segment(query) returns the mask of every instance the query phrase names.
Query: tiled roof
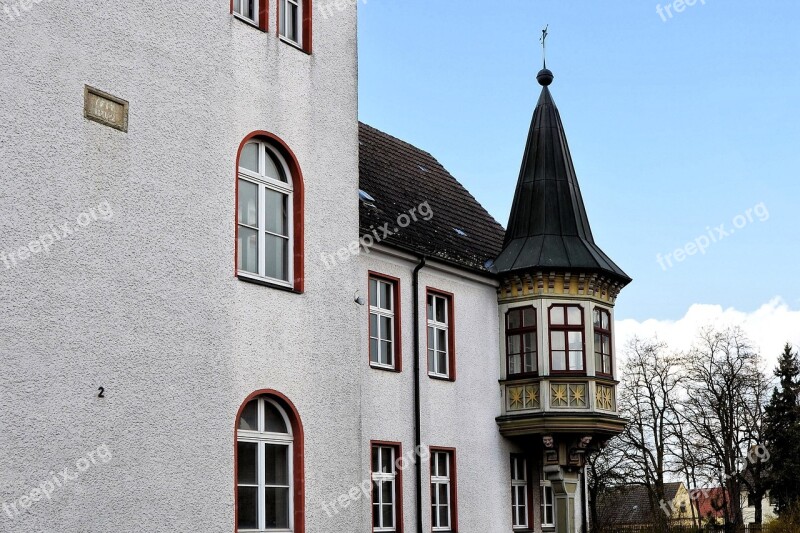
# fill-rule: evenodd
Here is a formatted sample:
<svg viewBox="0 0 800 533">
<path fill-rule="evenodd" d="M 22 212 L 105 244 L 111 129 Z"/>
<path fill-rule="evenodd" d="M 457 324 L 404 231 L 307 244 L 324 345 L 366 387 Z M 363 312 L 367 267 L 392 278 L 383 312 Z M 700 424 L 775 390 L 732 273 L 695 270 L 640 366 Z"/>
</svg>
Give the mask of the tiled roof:
<svg viewBox="0 0 800 533">
<path fill-rule="evenodd" d="M 362 196 L 360 204 L 360 218 L 361 234 L 366 236 L 375 230 L 383 237 L 382 228 L 386 223 L 393 234 L 383 240 L 382 244 L 434 259 L 469 270 L 488 274 L 487 261 L 495 259 L 500 252 L 505 230 L 452 175 L 430 154 L 407 143 L 362 123 L 360 127 L 360 187 L 369 197 Z M 398 218 L 415 208 L 420 212 L 419 206 L 427 202 L 433 215 L 426 222 L 420 215 L 405 228 L 398 227 Z"/>
<path fill-rule="evenodd" d="M 646 487 L 639 485 L 627 485 L 612 489 L 602 497 L 599 503 L 599 514 L 604 523 L 620 525 L 648 524 L 652 523 L 654 519 L 648 494 Z M 673 502 L 681 485 L 680 481 L 674 483 L 664 483 L 665 501 Z M 656 512 L 660 512 L 657 506 Z"/>
</svg>

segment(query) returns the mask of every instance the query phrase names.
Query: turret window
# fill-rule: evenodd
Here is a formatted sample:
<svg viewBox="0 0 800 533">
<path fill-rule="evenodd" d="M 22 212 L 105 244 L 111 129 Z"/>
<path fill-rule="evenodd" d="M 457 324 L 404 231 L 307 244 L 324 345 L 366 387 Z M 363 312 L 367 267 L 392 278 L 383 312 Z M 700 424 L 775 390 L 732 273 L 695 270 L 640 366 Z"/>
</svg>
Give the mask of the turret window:
<svg viewBox="0 0 800 533">
<path fill-rule="evenodd" d="M 585 339 L 583 313 L 582 307 L 575 305 L 554 305 L 549 310 L 551 372 L 583 372 L 585 368 Z"/>
<path fill-rule="evenodd" d="M 613 372 L 612 365 L 611 334 L 611 324 L 610 313 L 606 310 L 595 307 L 594 314 L 594 342 L 596 373 L 611 376 Z"/>
<path fill-rule="evenodd" d="M 538 371 L 537 356 L 537 326 L 535 309 L 531 307 L 510 309 L 506 316 L 506 339 L 507 373 L 509 377 L 527 374 L 534 374 Z"/>
</svg>

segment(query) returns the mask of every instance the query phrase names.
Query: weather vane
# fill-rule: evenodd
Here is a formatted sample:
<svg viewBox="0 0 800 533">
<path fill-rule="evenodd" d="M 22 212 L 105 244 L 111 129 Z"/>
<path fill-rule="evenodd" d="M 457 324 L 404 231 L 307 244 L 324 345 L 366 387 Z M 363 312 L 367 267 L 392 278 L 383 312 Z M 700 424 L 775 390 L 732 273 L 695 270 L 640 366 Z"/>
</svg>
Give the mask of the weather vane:
<svg viewBox="0 0 800 533">
<path fill-rule="evenodd" d="M 546 68 L 546 40 L 549 34 L 548 30 L 549 28 L 549 23 L 542 31 L 542 35 L 540 39 L 541 45 L 542 43 L 543 53 L 543 60 L 544 68 Z"/>
</svg>

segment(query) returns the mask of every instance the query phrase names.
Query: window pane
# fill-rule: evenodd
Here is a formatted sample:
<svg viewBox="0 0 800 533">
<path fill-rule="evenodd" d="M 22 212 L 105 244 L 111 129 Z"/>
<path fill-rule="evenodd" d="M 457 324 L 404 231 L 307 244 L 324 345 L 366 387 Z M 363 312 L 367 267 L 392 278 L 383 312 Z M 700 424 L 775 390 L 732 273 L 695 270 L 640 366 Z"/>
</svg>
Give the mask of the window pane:
<svg viewBox="0 0 800 533">
<path fill-rule="evenodd" d="M 391 482 L 383 482 L 382 485 L 382 500 L 384 504 L 391 504 L 394 502 L 393 485 Z"/>
<path fill-rule="evenodd" d="M 293 4 L 289 4 L 289 32 L 288 37 L 294 41 L 298 41 L 298 7 Z"/>
<path fill-rule="evenodd" d="M 280 4 L 279 9 L 281 14 L 279 18 L 280 20 L 280 26 L 279 30 L 282 35 L 286 35 L 286 25 L 285 23 L 286 19 L 286 15 L 285 15 L 288 4 L 287 0 L 280 0 Z"/>
<path fill-rule="evenodd" d="M 392 448 L 382 448 L 382 472 L 387 473 L 394 473 L 393 458 Z"/>
<path fill-rule="evenodd" d="M 394 527 L 394 505 L 383 505 L 383 527 Z M 391 487 L 391 484 L 387 483 L 386 482 L 385 486 Z"/>
<path fill-rule="evenodd" d="M 437 346 L 437 350 L 444 352 L 447 350 L 447 331 L 440 329 L 436 329 Z"/>
<path fill-rule="evenodd" d="M 258 185 L 245 180 L 239 180 L 238 215 L 239 224 L 244 224 L 258 228 Z"/>
<path fill-rule="evenodd" d="M 438 475 L 444 477 L 449 477 L 449 473 L 448 454 L 446 453 L 437 453 L 438 463 Z"/>
<path fill-rule="evenodd" d="M 387 310 L 393 310 L 393 284 L 384 282 L 380 282 L 380 307 Z"/>
<path fill-rule="evenodd" d="M 565 336 L 563 332 L 551 332 L 551 348 L 554 350 L 563 350 L 566 348 L 565 343 Z"/>
<path fill-rule="evenodd" d="M 553 325 L 564 325 L 564 307 L 554 307 L 550 309 L 550 323 Z"/>
<path fill-rule="evenodd" d="M 276 433 L 288 433 L 285 421 L 279 410 L 271 403 L 266 401 L 264 402 L 265 408 L 265 431 Z"/>
<path fill-rule="evenodd" d="M 258 400 L 251 400 L 245 407 L 239 421 L 239 429 L 245 430 L 258 431 Z"/>
<path fill-rule="evenodd" d="M 373 483 L 372 492 L 372 500 L 374 504 L 379 504 L 379 500 L 382 482 L 378 481 L 374 481 Z"/>
<path fill-rule="evenodd" d="M 438 519 L 437 507 L 434 502 L 431 507 L 431 515 L 432 517 L 433 527 L 437 527 L 439 526 Z M 432 491 L 434 490 L 435 486 L 436 485 L 432 485 Z"/>
<path fill-rule="evenodd" d="M 524 342 L 524 352 L 531 352 L 536 353 L 537 350 L 535 333 L 532 332 L 524 334 L 523 338 Z"/>
<path fill-rule="evenodd" d="M 530 308 L 523 309 L 523 325 L 526 327 L 531 327 L 535 325 L 535 313 L 534 309 Z"/>
<path fill-rule="evenodd" d="M 569 350 L 583 350 L 583 332 L 568 332 L 569 344 Z"/>
<path fill-rule="evenodd" d="M 266 270 L 265 275 L 271 278 L 287 281 L 288 279 L 287 273 L 288 269 L 288 240 L 284 238 L 271 235 L 265 235 Z"/>
<path fill-rule="evenodd" d="M 258 274 L 258 234 L 256 230 L 240 226 L 238 233 L 238 266 L 240 270 Z"/>
<path fill-rule="evenodd" d="M 258 487 L 238 487 L 237 492 L 237 510 L 238 524 L 240 529 L 258 529 Z"/>
<path fill-rule="evenodd" d="M 570 370 L 583 370 L 583 351 L 570 351 Z"/>
<path fill-rule="evenodd" d="M 571 306 L 567 308 L 568 320 L 569 325 L 578 325 L 582 324 L 582 311 L 579 307 Z"/>
<path fill-rule="evenodd" d="M 429 294 L 427 297 L 427 316 L 429 320 L 433 320 L 434 316 L 434 296 Z"/>
<path fill-rule="evenodd" d="M 370 362 L 379 362 L 378 340 L 374 338 L 370 338 Z"/>
<path fill-rule="evenodd" d="M 237 475 L 239 484 L 243 484 L 258 485 L 258 447 L 257 443 L 245 442 L 237 442 Z"/>
<path fill-rule="evenodd" d="M 392 342 L 388 341 L 381 341 L 381 352 L 380 363 L 388 365 L 393 365 L 393 361 Z"/>
<path fill-rule="evenodd" d="M 281 170 L 281 166 L 268 148 L 266 151 L 267 156 L 265 159 L 265 176 L 283 182 L 287 182 L 283 172 Z"/>
<path fill-rule="evenodd" d="M 266 527 L 275 529 L 280 528 L 285 529 L 289 528 L 289 488 L 277 488 L 267 487 L 265 490 L 265 505 Z"/>
<path fill-rule="evenodd" d="M 388 317 L 382 316 L 380 318 L 380 338 L 387 340 L 393 340 L 393 336 L 392 319 Z"/>
<path fill-rule="evenodd" d="M 245 1 L 246 9 L 245 16 L 253 20 L 255 19 L 255 0 L 247 0 Z"/>
<path fill-rule="evenodd" d="M 603 329 L 610 329 L 610 322 L 609 317 L 610 317 L 609 313 L 604 312 L 602 315 L 602 325 Z"/>
<path fill-rule="evenodd" d="M 436 369 L 435 368 L 435 351 L 433 348 L 429 348 L 428 353 L 428 370 L 430 373 L 434 373 Z"/>
<path fill-rule="evenodd" d="M 377 301 L 378 295 L 378 287 L 377 289 L 378 282 L 374 279 L 369 279 L 369 290 L 370 306 L 377 307 L 378 303 Z"/>
<path fill-rule="evenodd" d="M 448 374 L 447 363 L 447 354 L 442 351 L 437 352 L 437 360 L 438 368 L 434 371 L 439 374 Z"/>
<path fill-rule="evenodd" d="M 612 373 L 612 365 L 611 356 L 607 355 L 605 355 L 603 359 L 603 364 L 604 364 L 603 368 L 605 373 L 610 374 Z"/>
<path fill-rule="evenodd" d="M 259 173 L 258 160 L 259 145 L 256 143 L 248 143 L 243 149 L 241 154 L 239 163 L 241 167 L 251 171 L 255 173 Z"/>
<path fill-rule="evenodd" d="M 288 445 L 279 445 L 265 444 L 265 481 L 266 485 L 289 485 Z"/>
<path fill-rule="evenodd" d="M 595 360 L 596 372 L 604 372 L 602 357 L 603 356 L 599 352 L 595 352 Z"/>
<path fill-rule="evenodd" d="M 234 0 L 234 12 L 239 13 L 241 13 L 241 0 Z"/>
<path fill-rule="evenodd" d="M 521 373 L 521 357 L 518 353 L 517 355 L 511 355 L 509 358 L 509 374 L 517 374 Z"/>
<path fill-rule="evenodd" d="M 525 372 L 536 372 L 538 367 L 537 360 L 535 352 L 529 352 L 524 355 Z"/>
<path fill-rule="evenodd" d="M 513 335 L 508 338 L 508 345 L 507 349 L 509 354 L 517 354 L 521 353 L 521 342 L 522 336 L 518 335 Z"/>
<path fill-rule="evenodd" d="M 552 351 L 552 370 L 559 371 L 566 370 L 566 351 Z"/>
<path fill-rule="evenodd" d="M 443 505 L 439 507 L 439 525 L 442 527 L 449 527 L 449 505 Z M 447 485 L 440 485 L 440 490 L 445 493 L 447 492 Z M 443 503 L 447 501 L 445 496 L 439 496 L 442 498 L 441 501 Z"/>
<path fill-rule="evenodd" d="M 610 337 L 605 335 L 603 336 L 602 337 L 602 353 L 607 354 L 605 355 L 611 354 Z"/>
<path fill-rule="evenodd" d="M 442 323 L 446 323 L 447 319 L 446 318 L 446 306 L 447 306 L 445 298 L 435 298 L 436 306 L 435 313 L 436 311 L 435 321 Z"/>
<path fill-rule="evenodd" d="M 601 327 L 601 314 L 599 309 L 595 309 L 593 314 L 594 318 L 594 325 L 597 327 Z"/>
<path fill-rule="evenodd" d="M 265 189 L 265 229 L 269 232 L 288 237 L 288 199 L 287 195 L 269 189 Z"/>
<path fill-rule="evenodd" d="M 507 324 L 507 329 L 516 329 L 521 326 L 520 319 L 520 314 L 521 314 L 519 310 L 513 310 L 508 312 L 507 319 L 508 323 Z"/>
<path fill-rule="evenodd" d="M 372 473 L 380 472 L 380 461 L 379 457 L 380 453 L 380 448 L 376 446 L 372 446 Z"/>
<path fill-rule="evenodd" d="M 370 336 L 377 338 L 379 336 L 378 323 L 378 315 L 371 312 L 370 317 Z"/>
</svg>

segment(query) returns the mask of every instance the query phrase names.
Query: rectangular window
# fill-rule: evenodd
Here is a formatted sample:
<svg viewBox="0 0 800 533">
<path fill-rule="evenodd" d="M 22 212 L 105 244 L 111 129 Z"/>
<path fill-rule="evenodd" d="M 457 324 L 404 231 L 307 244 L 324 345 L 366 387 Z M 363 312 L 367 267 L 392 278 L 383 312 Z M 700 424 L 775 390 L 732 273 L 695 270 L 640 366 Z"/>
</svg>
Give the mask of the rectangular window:
<svg viewBox="0 0 800 533">
<path fill-rule="evenodd" d="M 371 275 L 369 279 L 369 329 L 370 343 L 369 347 L 370 363 L 373 367 L 400 371 L 400 319 L 398 311 L 399 307 L 399 280 L 375 275 Z"/>
<path fill-rule="evenodd" d="M 428 361 L 428 372 L 431 377 L 454 380 L 454 349 L 453 312 L 453 297 L 449 294 L 429 289 L 427 295 L 427 313 Z"/>
<path fill-rule="evenodd" d="M 520 456 L 512 456 L 511 470 L 512 476 L 512 515 L 513 519 L 512 524 L 514 528 L 528 528 L 528 493 L 527 462 L 525 458 Z"/>
<path fill-rule="evenodd" d="M 433 531 L 456 531 L 456 489 L 455 452 L 451 450 L 437 449 L 431 448 L 431 522 Z"/>
<path fill-rule="evenodd" d="M 541 522 L 543 527 L 555 527 L 554 510 L 554 496 L 552 486 L 548 484 L 543 484 L 540 491 L 541 513 Z"/>
<path fill-rule="evenodd" d="M 303 6 L 303 0 L 280 0 L 280 35 L 295 44 L 302 47 Z"/>
<path fill-rule="evenodd" d="M 585 352 L 583 308 L 576 305 L 554 305 L 549 310 L 550 340 L 551 372 L 585 372 Z"/>
<path fill-rule="evenodd" d="M 506 341 L 507 373 L 508 377 L 530 374 L 536 374 L 538 370 L 537 353 L 536 311 L 533 307 L 510 309 L 506 316 Z"/>
<path fill-rule="evenodd" d="M 401 475 L 396 466 L 397 457 L 401 455 L 399 444 L 377 444 L 373 443 L 371 460 L 372 468 L 372 498 L 373 532 L 395 532 L 399 531 L 402 492 Z"/>
<path fill-rule="evenodd" d="M 612 365 L 611 340 L 611 324 L 610 313 L 603 309 L 595 308 L 594 313 L 594 342 L 596 373 L 611 376 L 613 372 Z"/>
</svg>

